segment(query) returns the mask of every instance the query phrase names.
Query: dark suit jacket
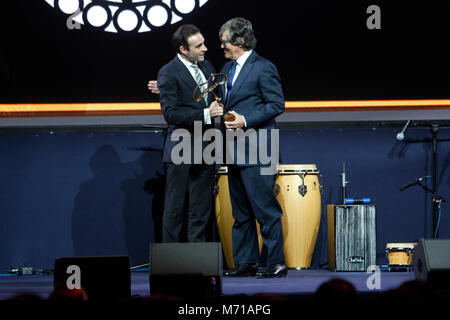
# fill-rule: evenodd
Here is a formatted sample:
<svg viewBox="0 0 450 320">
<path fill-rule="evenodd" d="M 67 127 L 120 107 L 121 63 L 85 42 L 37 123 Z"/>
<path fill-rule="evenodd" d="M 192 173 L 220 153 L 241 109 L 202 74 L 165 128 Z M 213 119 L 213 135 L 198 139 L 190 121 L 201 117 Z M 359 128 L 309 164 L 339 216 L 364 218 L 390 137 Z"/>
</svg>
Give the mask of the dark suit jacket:
<svg viewBox="0 0 450 320">
<path fill-rule="evenodd" d="M 226 102 L 225 111 L 232 110 L 245 117 L 247 125 L 243 130 L 246 131 L 251 128 L 256 130 L 257 149 L 259 146 L 259 134 L 258 129 L 268 129 L 267 133 L 268 149 L 270 153 L 270 129 L 276 128 L 275 117 L 284 112 L 285 108 L 285 101 L 281 85 L 281 81 L 277 70 L 273 63 L 262 57 L 253 51 L 242 67 L 234 84 L 231 90 L 229 101 Z M 224 65 L 221 72 L 228 74 L 234 61 L 230 61 Z M 242 165 L 249 165 L 249 150 L 248 139 L 246 139 L 246 163 Z M 225 98 L 225 85 L 222 85 L 220 89 L 221 96 Z M 239 164 L 236 157 L 237 151 L 235 143 L 234 146 L 234 156 L 235 164 Z M 258 156 L 258 166 L 260 163 Z"/>
<path fill-rule="evenodd" d="M 194 121 L 201 121 L 203 124 L 202 132 L 213 126 L 204 124 L 204 109 L 208 107 L 203 99 L 197 103 L 193 98 L 193 93 L 197 85 L 189 71 L 177 56 L 159 71 L 157 80 L 160 91 L 160 102 L 163 115 L 168 125 L 168 130 L 163 153 L 163 162 L 171 162 L 171 151 L 178 141 L 170 141 L 174 130 L 183 128 L 193 134 L 194 130 Z M 215 70 L 213 66 L 209 61 L 206 60 L 197 64 L 207 79 Z M 208 100 L 209 105 L 213 100 L 210 94 Z M 192 153 L 194 151 L 192 138 Z"/>
</svg>

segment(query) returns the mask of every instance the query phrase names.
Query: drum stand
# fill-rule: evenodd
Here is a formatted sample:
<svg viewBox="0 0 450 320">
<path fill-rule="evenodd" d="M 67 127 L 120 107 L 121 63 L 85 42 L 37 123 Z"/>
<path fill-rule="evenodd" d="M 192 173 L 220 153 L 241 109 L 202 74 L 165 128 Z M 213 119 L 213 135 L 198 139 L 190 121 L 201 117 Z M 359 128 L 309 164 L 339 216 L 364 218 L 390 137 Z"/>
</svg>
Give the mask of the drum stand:
<svg viewBox="0 0 450 320">
<path fill-rule="evenodd" d="M 413 186 L 415 184 L 420 185 L 425 191 L 430 192 L 433 196 L 432 202 L 433 222 L 433 234 L 434 238 L 438 238 L 438 230 L 440 218 L 440 210 L 441 202 L 446 202 L 445 199 L 438 195 L 437 190 L 437 142 L 449 142 L 450 139 L 437 139 L 437 135 L 439 130 L 439 125 L 436 123 L 432 123 L 431 126 L 432 139 L 414 140 L 410 140 L 408 139 L 404 142 L 408 143 L 427 142 L 432 142 L 433 162 L 433 173 L 432 177 L 433 181 L 433 188 L 432 190 L 427 187 L 421 183 L 422 178 L 417 179 L 415 182 L 405 187 Z M 406 187 L 400 189 L 402 190 L 405 189 Z"/>
</svg>

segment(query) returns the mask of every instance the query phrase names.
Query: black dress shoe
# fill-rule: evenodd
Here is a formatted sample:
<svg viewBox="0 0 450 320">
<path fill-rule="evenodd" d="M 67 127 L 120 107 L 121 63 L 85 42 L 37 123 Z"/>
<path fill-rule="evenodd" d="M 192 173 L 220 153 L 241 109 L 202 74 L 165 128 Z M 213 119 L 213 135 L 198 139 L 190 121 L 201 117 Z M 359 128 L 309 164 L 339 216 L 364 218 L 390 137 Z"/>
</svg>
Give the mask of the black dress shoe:
<svg viewBox="0 0 450 320">
<path fill-rule="evenodd" d="M 288 271 L 287 267 L 284 263 L 282 264 L 276 264 L 270 265 L 267 269 L 258 271 L 257 275 L 255 275 L 259 278 L 272 278 L 283 277 L 287 277 Z"/>
<path fill-rule="evenodd" d="M 249 277 L 256 276 L 257 272 L 258 269 L 256 264 L 242 264 L 240 265 L 239 265 L 233 269 L 225 271 L 224 274 L 225 277 Z"/>
</svg>

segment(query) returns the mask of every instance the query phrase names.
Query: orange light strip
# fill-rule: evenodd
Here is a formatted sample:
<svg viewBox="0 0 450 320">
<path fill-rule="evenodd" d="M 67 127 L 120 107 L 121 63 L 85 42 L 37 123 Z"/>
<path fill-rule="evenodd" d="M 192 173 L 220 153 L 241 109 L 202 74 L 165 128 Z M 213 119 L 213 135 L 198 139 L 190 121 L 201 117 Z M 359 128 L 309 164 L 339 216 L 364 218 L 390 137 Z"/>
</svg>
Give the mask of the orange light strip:
<svg viewBox="0 0 450 320">
<path fill-rule="evenodd" d="M 59 116 L 104 115 L 127 115 L 150 114 L 161 114 L 160 103 L 70 103 L 68 104 L 0 104 L 0 117 L 8 117 Z"/>
<path fill-rule="evenodd" d="M 0 104 L 0 117 L 33 117 L 56 116 L 78 116 L 111 115 L 161 115 L 160 103 L 69 103 L 67 104 Z M 422 100 L 351 100 L 329 101 L 286 101 L 286 112 L 307 112 L 338 111 L 360 111 L 383 110 L 400 110 L 423 109 L 450 109 L 450 99 L 424 99 Z"/>
</svg>

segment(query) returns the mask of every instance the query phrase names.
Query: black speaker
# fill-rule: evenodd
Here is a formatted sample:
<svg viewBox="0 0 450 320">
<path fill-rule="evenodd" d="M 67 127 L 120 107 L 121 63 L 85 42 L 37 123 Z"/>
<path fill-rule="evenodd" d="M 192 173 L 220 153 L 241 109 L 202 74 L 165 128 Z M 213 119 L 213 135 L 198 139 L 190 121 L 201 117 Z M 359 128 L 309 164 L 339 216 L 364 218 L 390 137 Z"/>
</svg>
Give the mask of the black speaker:
<svg viewBox="0 0 450 320">
<path fill-rule="evenodd" d="M 413 256 L 413 264 L 415 275 L 417 280 L 425 281 L 432 285 L 436 289 L 450 289 L 450 239 L 421 239 L 419 243 L 416 247 Z"/>
<path fill-rule="evenodd" d="M 54 284 L 55 292 L 76 289 L 83 289 L 87 294 L 89 300 L 124 298 L 129 298 L 131 294 L 130 261 L 129 256 L 103 256 L 99 257 L 68 257 L 55 259 Z"/>
<path fill-rule="evenodd" d="M 216 296 L 222 294 L 222 249 L 220 243 L 199 243 L 154 243 L 150 245 L 150 287 L 151 295 L 164 294 L 179 296 Z"/>
</svg>

